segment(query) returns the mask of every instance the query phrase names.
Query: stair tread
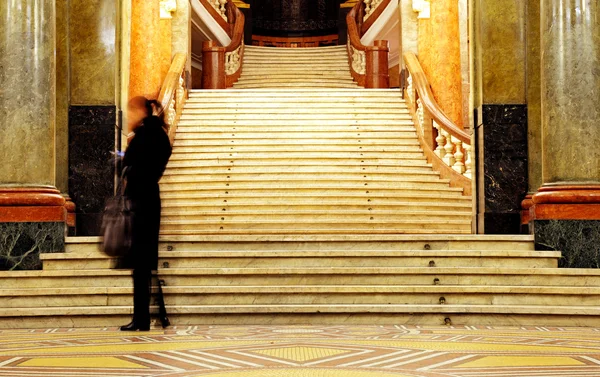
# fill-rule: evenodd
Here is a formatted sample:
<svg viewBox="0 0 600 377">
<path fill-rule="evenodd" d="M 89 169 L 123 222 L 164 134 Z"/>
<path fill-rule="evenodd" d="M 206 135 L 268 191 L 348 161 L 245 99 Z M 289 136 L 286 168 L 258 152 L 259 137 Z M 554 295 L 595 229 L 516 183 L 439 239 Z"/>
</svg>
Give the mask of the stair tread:
<svg viewBox="0 0 600 377">
<path fill-rule="evenodd" d="M 519 294 L 580 295 L 600 295 L 600 287 L 592 287 L 570 286 L 563 287 L 545 286 L 482 286 L 478 285 L 468 286 L 403 285 L 384 286 L 378 285 L 310 285 L 270 286 L 246 286 L 233 285 L 229 286 L 166 286 L 162 289 L 168 294 L 227 293 L 231 294 L 262 293 L 388 293 L 425 294 L 429 293 L 436 294 L 471 293 L 480 294 Z M 52 296 L 61 295 L 132 294 L 132 287 L 73 287 L 71 288 L 35 288 L 13 289 L 0 289 L 0 296 L 10 297 L 46 295 Z"/>
<path fill-rule="evenodd" d="M 321 305 L 317 304 L 307 305 L 281 304 L 279 305 L 167 305 L 167 309 L 170 314 L 198 314 L 219 313 L 223 314 L 244 313 L 342 313 L 350 312 L 355 313 L 483 313 L 506 314 L 535 314 L 558 315 L 591 315 L 596 316 L 600 314 L 600 307 L 588 306 L 521 305 L 457 305 L 447 304 L 443 305 L 419 304 L 329 304 Z M 129 306 L 75 306 L 71 307 L 16 308 L 0 308 L 0 317 L 33 316 L 93 315 L 102 315 L 131 314 L 133 308 Z"/>
<path fill-rule="evenodd" d="M 306 250 L 302 251 L 292 250 L 254 250 L 232 251 L 174 251 L 160 251 L 160 258 L 247 258 L 292 258 L 325 258 L 340 257 L 344 258 L 369 257 L 401 257 L 434 258 L 469 258 L 473 257 L 490 258 L 560 258 L 561 253 L 557 251 L 509 250 L 478 251 L 474 250 L 358 250 Z M 80 253 L 76 252 L 58 253 L 40 253 L 40 259 L 45 260 L 92 259 L 112 259 L 99 251 L 92 253 Z"/>
</svg>

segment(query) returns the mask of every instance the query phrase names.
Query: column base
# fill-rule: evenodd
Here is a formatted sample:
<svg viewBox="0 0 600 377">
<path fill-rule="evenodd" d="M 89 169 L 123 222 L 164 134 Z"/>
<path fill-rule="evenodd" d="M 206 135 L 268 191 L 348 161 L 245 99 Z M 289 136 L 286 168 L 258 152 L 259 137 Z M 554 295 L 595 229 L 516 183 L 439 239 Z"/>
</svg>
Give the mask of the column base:
<svg viewBox="0 0 600 377">
<path fill-rule="evenodd" d="M 67 203 L 64 197 L 53 187 L 0 187 L 0 270 L 32 270 L 41 269 L 42 265 L 39 257 L 40 253 L 64 252 L 65 236 L 65 228 L 67 221 Z"/>
<path fill-rule="evenodd" d="M 530 203 L 524 203 L 524 213 L 526 205 L 531 204 L 523 220 L 529 218 L 529 226 L 535 237 L 536 250 L 554 250 L 561 251 L 563 255 L 559 263 L 560 267 L 579 268 L 600 268 L 600 246 L 598 242 L 600 238 L 600 185 L 565 185 L 563 186 L 544 186 L 533 196 Z"/>
</svg>

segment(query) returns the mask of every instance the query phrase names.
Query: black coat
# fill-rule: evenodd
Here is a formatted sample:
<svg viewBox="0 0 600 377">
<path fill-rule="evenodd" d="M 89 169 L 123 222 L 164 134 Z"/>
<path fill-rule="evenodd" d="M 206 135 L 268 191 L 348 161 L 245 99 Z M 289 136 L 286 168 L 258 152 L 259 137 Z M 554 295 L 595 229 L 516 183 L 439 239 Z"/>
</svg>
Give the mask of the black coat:
<svg viewBox="0 0 600 377">
<path fill-rule="evenodd" d="M 143 119 L 143 124 L 138 128 L 125 153 L 123 164 L 127 169 L 126 176 L 127 180 L 125 194 L 131 201 L 133 213 L 132 248 L 128 256 L 122 261 L 121 266 L 127 268 L 156 270 L 158 263 L 158 246 L 161 210 L 160 192 L 158 183 L 165 169 L 172 150 L 168 136 L 162 127 L 162 121 L 157 117 L 151 116 Z"/>
</svg>

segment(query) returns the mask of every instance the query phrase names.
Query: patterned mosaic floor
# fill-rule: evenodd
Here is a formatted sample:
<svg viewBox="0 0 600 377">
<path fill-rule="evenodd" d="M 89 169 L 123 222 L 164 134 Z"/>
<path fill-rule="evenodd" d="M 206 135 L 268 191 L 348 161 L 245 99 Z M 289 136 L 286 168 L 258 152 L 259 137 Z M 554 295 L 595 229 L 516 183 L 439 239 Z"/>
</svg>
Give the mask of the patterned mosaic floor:
<svg viewBox="0 0 600 377">
<path fill-rule="evenodd" d="M 437 377 L 563 376 L 576 377 L 600 376 L 600 329 L 555 328 L 427 327 L 391 326 L 330 326 L 326 327 L 274 326 L 233 327 L 229 326 L 198 326 L 138 333 L 120 333 L 114 328 L 96 329 L 0 330 L 0 377 L 110 376 L 137 377 L 147 376 L 178 377 Z"/>
</svg>

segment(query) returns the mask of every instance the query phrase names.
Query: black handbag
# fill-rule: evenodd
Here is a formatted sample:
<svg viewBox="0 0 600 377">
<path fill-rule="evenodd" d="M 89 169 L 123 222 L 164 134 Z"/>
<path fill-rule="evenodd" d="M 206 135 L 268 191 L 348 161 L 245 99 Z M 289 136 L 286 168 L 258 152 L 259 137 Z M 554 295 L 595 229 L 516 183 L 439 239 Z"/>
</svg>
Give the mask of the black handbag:
<svg viewBox="0 0 600 377">
<path fill-rule="evenodd" d="M 101 233 L 103 237 L 103 252 L 110 257 L 123 257 L 129 252 L 132 244 L 132 233 L 133 215 L 131 202 L 124 194 L 125 179 L 127 168 L 125 168 L 121 176 L 115 196 L 107 200 L 103 215 Z"/>
</svg>

